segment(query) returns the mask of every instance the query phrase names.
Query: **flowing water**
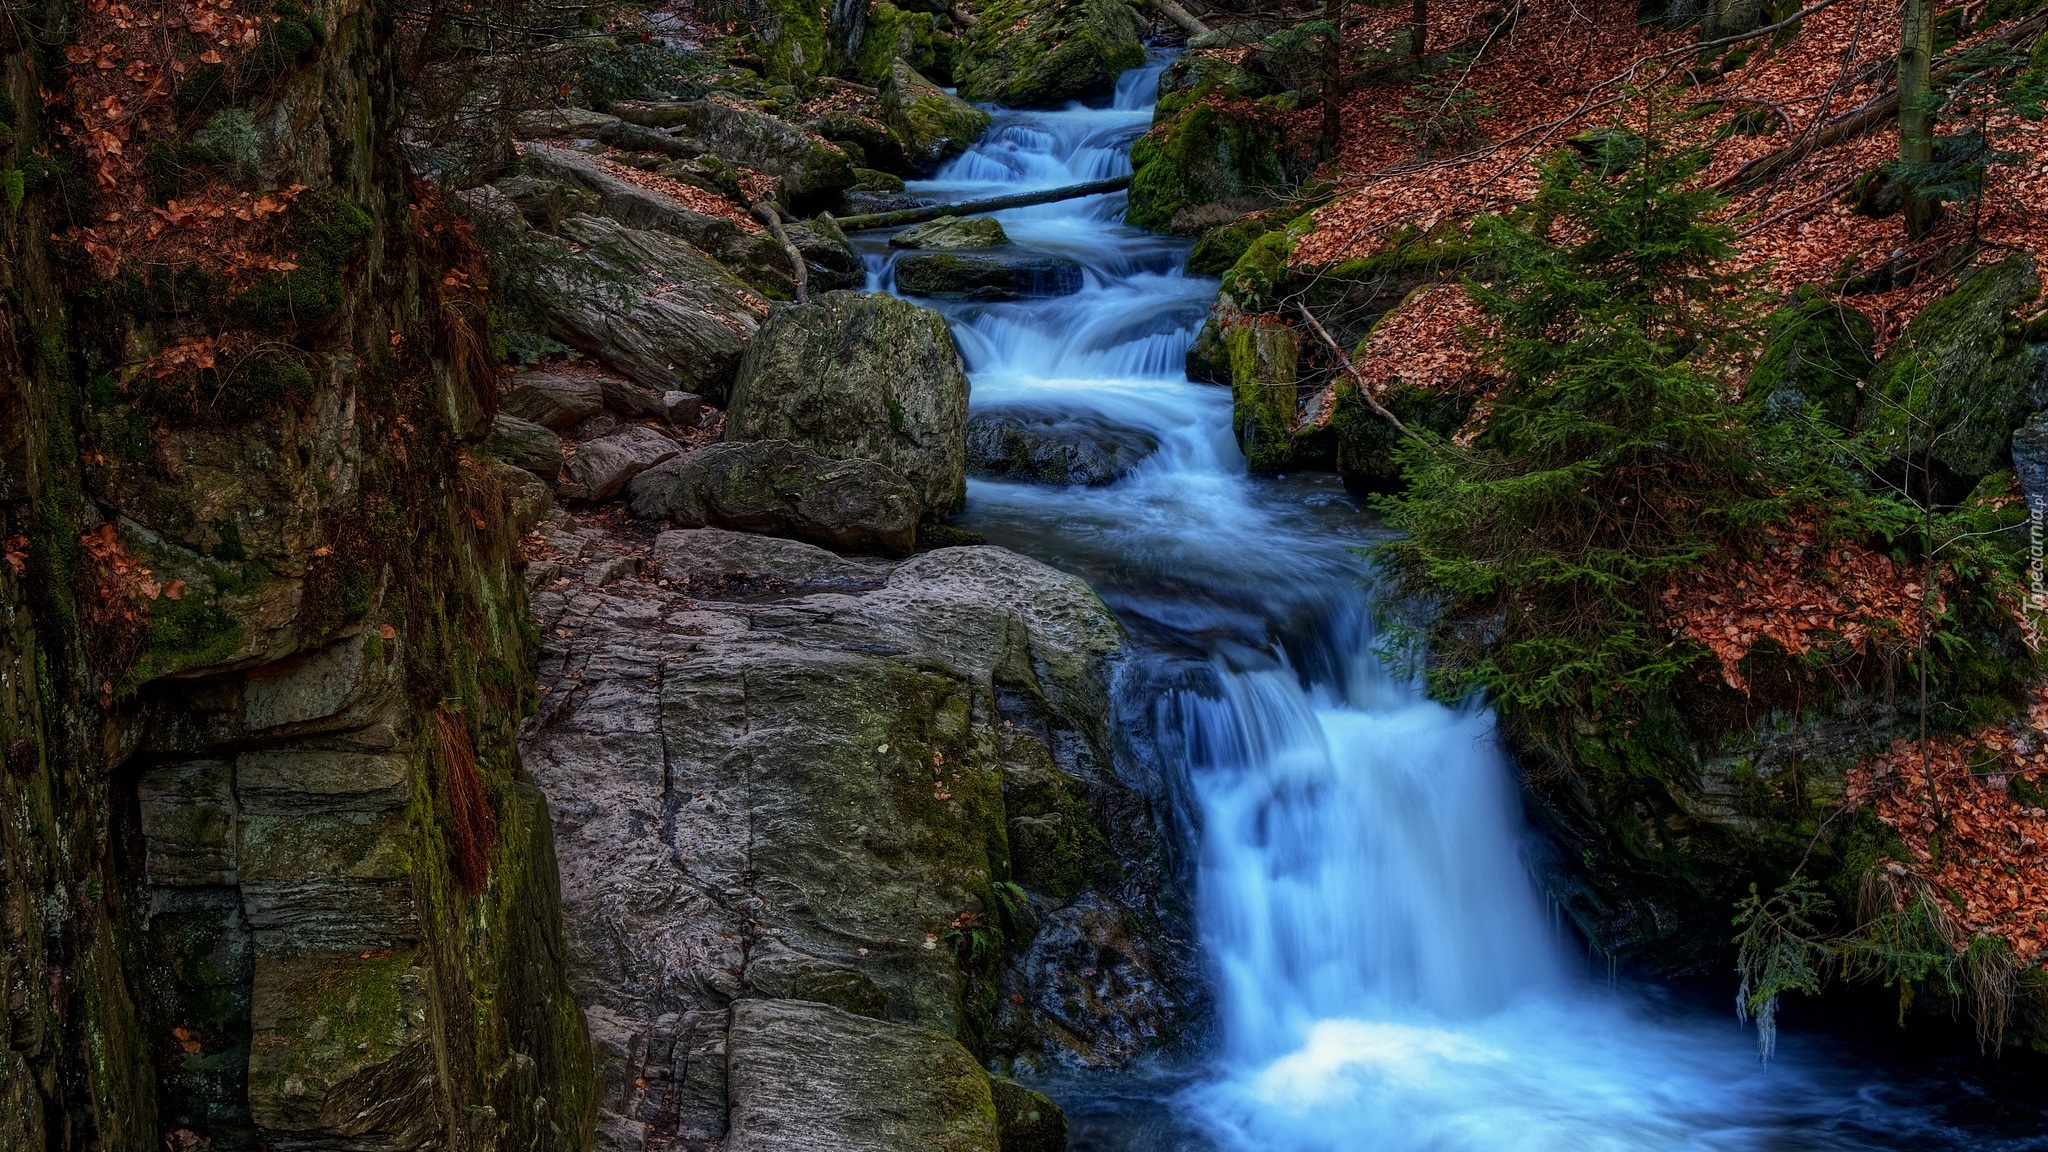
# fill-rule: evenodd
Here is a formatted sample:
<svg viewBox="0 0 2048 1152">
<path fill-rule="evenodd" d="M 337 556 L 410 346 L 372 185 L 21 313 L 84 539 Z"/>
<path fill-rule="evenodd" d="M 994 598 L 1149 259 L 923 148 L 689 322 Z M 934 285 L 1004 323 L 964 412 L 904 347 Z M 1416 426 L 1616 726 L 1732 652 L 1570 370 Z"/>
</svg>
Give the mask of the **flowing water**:
<svg viewBox="0 0 2048 1152">
<path fill-rule="evenodd" d="M 1374 659 L 1365 566 L 1351 549 L 1374 538 L 1372 521 L 1331 477 L 1250 478 L 1231 436 L 1228 390 L 1186 381 L 1183 361 L 1217 284 L 1183 272 L 1187 244 L 1123 226 L 1121 194 L 1005 212 L 998 217 L 1018 246 L 1075 258 L 1087 271 L 1079 293 L 1045 300 L 943 304 L 971 370 L 974 408 L 1018 407 L 1146 433 L 1160 445 L 1131 475 L 1103 488 L 1067 488 L 973 480 L 962 525 L 1089 578 L 1129 628 L 1142 659 L 1131 711 L 1170 770 L 1167 798 L 1190 858 L 1204 963 L 1214 982 L 1215 1026 L 1197 1053 L 1146 1072 L 1076 1078 L 1053 1085 L 1074 1121 L 1076 1149 L 1241 1152 L 2048 1147 L 2048 1112 L 1987 1099 L 1980 1072 L 1907 1070 L 1823 1033 L 1787 1033 L 1769 1066 L 1729 1012 L 1702 1011 L 1656 988 L 1615 988 L 1596 978 L 1529 878 L 1530 836 L 1488 714 L 1430 703 Z M 959 200 L 1128 173 L 1128 144 L 1149 125 L 1159 65 L 1125 74 L 1109 107 L 998 113 L 985 140 L 912 193 Z M 874 287 L 890 287 L 889 251 L 869 242 Z"/>
</svg>

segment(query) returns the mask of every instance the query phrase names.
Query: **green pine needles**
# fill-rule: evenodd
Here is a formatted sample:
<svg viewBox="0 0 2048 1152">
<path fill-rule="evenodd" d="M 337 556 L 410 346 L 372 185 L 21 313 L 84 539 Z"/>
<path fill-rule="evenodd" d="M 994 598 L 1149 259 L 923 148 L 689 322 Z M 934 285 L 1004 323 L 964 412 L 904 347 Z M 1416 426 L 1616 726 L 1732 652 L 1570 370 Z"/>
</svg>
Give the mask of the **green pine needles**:
<svg viewBox="0 0 2048 1152">
<path fill-rule="evenodd" d="M 1396 640 L 1425 643 L 1432 656 L 1430 688 L 1448 699 L 1483 690 L 1506 708 L 1527 713 L 1593 711 L 1664 688 L 1697 656 L 1659 627 L 1656 596 L 1666 577 L 1704 561 L 1736 533 L 1784 513 L 1787 497 L 1768 465 L 1769 449 L 1738 416 L 1724 372 L 1730 351 L 1751 339 L 1759 304 L 1740 276 L 1724 270 L 1734 252 L 1732 231 L 1711 219 L 1719 198 L 1686 185 L 1705 165 L 1704 154 L 1616 130 L 1548 160 L 1542 190 L 1526 211 L 1476 221 L 1473 238 L 1490 259 L 1491 273 L 1465 286 L 1489 322 L 1475 337 L 1503 382 L 1484 431 L 1468 449 L 1420 435 L 1401 450 L 1409 487 L 1381 504 L 1400 537 L 1376 550 L 1395 592 L 1434 607 L 1432 622 Z"/>
</svg>

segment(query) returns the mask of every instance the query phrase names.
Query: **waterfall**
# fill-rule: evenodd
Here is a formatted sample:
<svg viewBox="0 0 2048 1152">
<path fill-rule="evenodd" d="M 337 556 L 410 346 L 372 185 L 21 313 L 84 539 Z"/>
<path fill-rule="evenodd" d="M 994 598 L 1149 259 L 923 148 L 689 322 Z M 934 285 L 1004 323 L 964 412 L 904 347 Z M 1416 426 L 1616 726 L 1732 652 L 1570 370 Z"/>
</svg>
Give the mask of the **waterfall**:
<svg viewBox="0 0 2048 1152">
<path fill-rule="evenodd" d="M 1597 1152 L 1606 1150 L 2004 1147 L 1946 1128 L 1938 1109 L 1790 1041 L 1776 1065 L 1758 1065 L 1753 1040 L 1732 1018 L 1677 1006 L 1656 991 L 1588 979 L 1520 858 L 1526 831 L 1512 774 L 1486 711 L 1444 707 L 1388 673 L 1374 657 L 1365 563 L 1352 551 L 1379 531 L 1333 477 L 1250 478 L 1230 433 L 1230 391 L 1187 381 L 1183 361 L 1214 297 L 1216 281 L 1186 274 L 1187 243 L 1122 225 L 1123 194 L 1008 211 L 997 217 L 1018 246 L 1075 258 L 1087 272 L 1076 294 L 1006 303 L 941 302 L 971 371 L 974 407 L 1027 407 L 1147 432 L 1160 447 L 1126 478 L 1097 489 L 972 480 L 964 525 L 1091 579 L 1156 666 L 1151 739 L 1176 762 L 1182 823 L 1191 832 L 1201 945 L 1216 988 L 1218 1036 L 1196 1068 L 1161 1078 L 1152 1135 L 1079 1145 L 1130 1152 L 1172 1148 L 1246 1152 Z M 1130 143 L 1147 128 L 1161 64 L 1125 73 L 1108 108 L 996 112 L 984 141 L 911 192 L 956 200 L 1128 173 Z M 893 253 L 872 239 L 866 249 L 874 286 L 888 288 Z M 1073 1088 L 1064 1102 L 1085 1113 L 1087 1088 Z"/>
</svg>

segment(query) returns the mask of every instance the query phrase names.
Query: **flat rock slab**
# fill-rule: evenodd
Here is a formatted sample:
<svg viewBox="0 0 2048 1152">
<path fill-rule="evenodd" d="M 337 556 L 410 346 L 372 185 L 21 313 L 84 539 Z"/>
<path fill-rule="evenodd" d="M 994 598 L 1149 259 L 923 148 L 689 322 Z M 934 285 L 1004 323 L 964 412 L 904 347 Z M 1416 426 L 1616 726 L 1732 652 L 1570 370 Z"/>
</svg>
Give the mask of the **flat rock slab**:
<svg viewBox="0 0 2048 1152">
<path fill-rule="evenodd" d="M 938 1031 L 872 1020 L 817 1003 L 789 1000 L 738 1000 L 733 1006 L 728 1069 L 731 1110 L 726 1152 L 1000 1152 L 999 1133 L 989 1079 L 963 1045 Z"/>
<path fill-rule="evenodd" d="M 907 228 L 891 236 L 889 242 L 894 247 L 910 249 L 947 250 L 993 248 L 1007 245 L 1009 240 L 1000 223 L 992 217 L 944 217 Z"/>
</svg>

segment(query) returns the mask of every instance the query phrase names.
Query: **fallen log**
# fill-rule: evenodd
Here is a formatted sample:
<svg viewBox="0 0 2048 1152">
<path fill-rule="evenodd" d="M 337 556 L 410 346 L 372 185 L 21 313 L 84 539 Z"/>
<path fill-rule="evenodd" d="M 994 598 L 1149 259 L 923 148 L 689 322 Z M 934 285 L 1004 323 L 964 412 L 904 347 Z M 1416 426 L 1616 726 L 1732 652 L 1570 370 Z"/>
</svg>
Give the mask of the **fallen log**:
<svg viewBox="0 0 2048 1152">
<path fill-rule="evenodd" d="M 870 230 L 916 224 L 943 217 L 973 215 L 1125 190 L 1132 180 L 1129 175 L 1109 179 L 1027 193 L 1020 193 L 979 200 L 836 218 L 837 225 L 844 231 Z"/>
</svg>

